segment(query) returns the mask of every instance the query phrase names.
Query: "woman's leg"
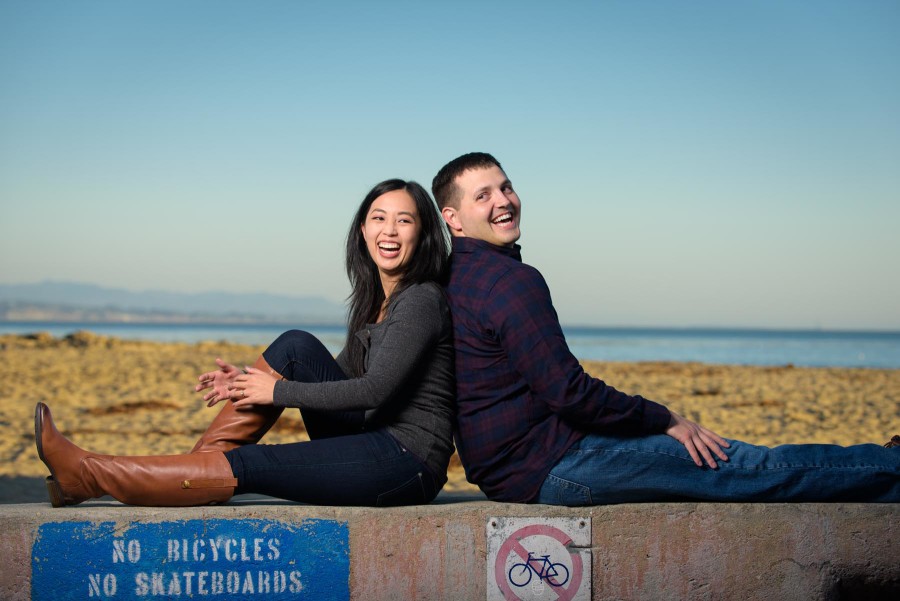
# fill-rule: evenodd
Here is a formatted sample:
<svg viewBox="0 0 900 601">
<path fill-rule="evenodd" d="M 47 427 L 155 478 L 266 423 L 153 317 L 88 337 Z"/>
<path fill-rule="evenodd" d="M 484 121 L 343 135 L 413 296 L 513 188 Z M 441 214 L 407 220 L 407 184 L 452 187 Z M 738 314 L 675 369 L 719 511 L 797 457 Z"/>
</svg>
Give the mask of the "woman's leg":
<svg viewBox="0 0 900 601">
<path fill-rule="evenodd" d="M 38 403 L 35 412 L 35 436 L 38 454 L 52 475 L 46 479 L 53 507 L 77 504 L 89 499 L 109 494 L 123 503 L 147 506 L 185 506 L 221 503 L 230 499 L 237 484 L 229 463 L 222 452 L 211 452 L 169 456 L 127 457 L 94 454 L 77 447 L 60 434 L 53 423 L 49 409 L 44 403 Z"/>
<path fill-rule="evenodd" d="M 423 464 L 383 429 L 361 434 L 335 437 L 281 445 L 254 445 L 237 448 L 225 454 L 239 483 L 235 494 L 257 493 L 299 502 L 326 505 L 390 506 L 429 503 L 437 494 L 434 478 Z"/>
<path fill-rule="evenodd" d="M 191 453 L 216 451 L 223 452 L 242 445 L 257 443 L 262 437 L 275 423 L 283 411 L 283 407 L 265 406 L 255 406 L 251 409 L 238 411 L 230 400 L 222 401 L 223 407 L 194 446 Z M 252 367 L 281 378 L 279 374 L 269 366 L 264 357 L 260 356 Z"/>
<path fill-rule="evenodd" d="M 347 377 L 325 346 L 315 336 L 304 331 L 292 330 L 282 334 L 264 351 L 263 357 L 273 369 L 286 380 L 309 383 L 345 380 Z M 364 411 L 343 411 L 339 412 L 303 410 L 302 415 L 307 432 L 311 439 L 326 438 L 361 433 L 363 428 L 364 418 Z"/>
<path fill-rule="evenodd" d="M 274 340 L 252 366 L 278 378 L 306 382 L 316 382 L 341 380 L 346 378 L 334 359 L 321 342 L 309 333 L 297 330 L 292 330 L 282 334 Z M 195 445 L 191 452 L 226 451 L 239 446 L 257 443 L 274 424 L 283 411 L 282 407 L 258 406 L 250 410 L 237 411 L 227 399 L 219 413 Z M 335 425 L 349 420 L 351 424 L 358 420 L 361 430 L 362 414 L 346 416 L 340 415 L 329 418 L 321 413 L 306 411 L 303 415 L 306 428 L 311 437 L 348 433 L 343 428 L 337 429 Z"/>
<path fill-rule="evenodd" d="M 784 445 L 771 448 L 730 440 L 731 447 L 724 450 L 729 458 L 728 462 L 718 461 L 718 469 L 696 466 L 683 446 L 673 438 L 663 435 L 628 438 L 591 434 L 572 447 L 554 467 L 543 484 L 537 502 L 570 505 L 687 500 L 742 502 L 803 502 L 830 501 L 853 502 L 900 502 L 900 449 L 868 444 L 845 447 L 824 444 Z"/>
</svg>

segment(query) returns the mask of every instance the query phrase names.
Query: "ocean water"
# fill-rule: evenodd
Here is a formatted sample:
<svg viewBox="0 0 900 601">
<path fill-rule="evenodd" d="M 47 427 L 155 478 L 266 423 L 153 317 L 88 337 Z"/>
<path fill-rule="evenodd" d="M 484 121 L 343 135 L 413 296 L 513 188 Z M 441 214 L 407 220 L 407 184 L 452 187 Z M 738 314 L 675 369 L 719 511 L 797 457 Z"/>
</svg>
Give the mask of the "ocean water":
<svg viewBox="0 0 900 601">
<path fill-rule="evenodd" d="M 609 361 L 687 361 L 714 364 L 858 367 L 900 369 L 900 332 L 802 331 L 733 329 L 602 328 L 584 327 L 566 327 L 564 331 L 571 350 L 578 359 Z M 81 329 L 119 338 L 170 342 L 224 341 L 258 345 L 266 344 L 287 329 L 305 329 L 320 338 L 334 354 L 343 346 L 345 328 L 338 326 L 306 326 L 295 324 L 254 325 L 134 324 L 110 323 L 0 322 L 0 334 L 46 332 L 59 338 Z"/>
</svg>

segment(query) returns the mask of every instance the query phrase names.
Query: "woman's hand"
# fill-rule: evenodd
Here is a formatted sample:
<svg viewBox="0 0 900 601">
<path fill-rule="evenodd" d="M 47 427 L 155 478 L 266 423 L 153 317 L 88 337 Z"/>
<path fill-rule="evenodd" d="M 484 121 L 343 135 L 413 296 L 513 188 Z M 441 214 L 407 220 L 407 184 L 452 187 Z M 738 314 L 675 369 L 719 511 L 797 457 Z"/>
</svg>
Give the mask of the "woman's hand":
<svg viewBox="0 0 900 601">
<path fill-rule="evenodd" d="M 229 395 L 234 400 L 235 409 L 248 408 L 255 405 L 273 405 L 274 387 L 278 379 L 271 375 L 254 368 L 246 367 L 244 373 L 239 375 L 232 384 Z"/>
<path fill-rule="evenodd" d="M 220 401 L 231 398 L 229 391 L 234 379 L 242 373 L 238 368 L 230 364 L 226 363 L 221 358 L 216 358 L 215 362 L 219 366 L 218 370 L 213 371 L 202 374 L 198 377 L 200 383 L 195 387 L 195 391 L 200 392 L 207 389 L 212 388 L 212 390 L 203 396 L 203 400 L 207 402 L 207 406 L 211 407 Z"/>
<path fill-rule="evenodd" d="M 723 461 L 728 461 L 728 457 L 720 447 L 730 447 L 728 442 L 717 434 L 671 411 L 671 417 L 670 422 L 665 432 L 685 446 L 696 465 L 702 467 L 704 459 L 710 468 L 717 469 L 717 464 L 712 455 L 714 454 Z"/>
</svg>

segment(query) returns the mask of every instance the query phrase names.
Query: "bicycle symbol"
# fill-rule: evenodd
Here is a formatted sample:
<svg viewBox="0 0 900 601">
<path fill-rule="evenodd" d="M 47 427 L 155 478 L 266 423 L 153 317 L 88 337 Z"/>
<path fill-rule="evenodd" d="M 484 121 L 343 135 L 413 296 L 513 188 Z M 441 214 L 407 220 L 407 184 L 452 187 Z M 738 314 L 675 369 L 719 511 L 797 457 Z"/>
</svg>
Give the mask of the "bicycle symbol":
<svg viewBox="0 0 900 601">
<path fill-rule="evenodd" d="M 526 560 L 522 563 L 516 563 L 509 570 L 508 577 L 511 584 L 518 587 L 528 586 L 534 574 L 539 578 L 539 585 L 545 580 L 552 586 L 558 587 L 563 585 L 569 580 L 569 570 L 563 563 L 551 563 L 548 555 L 543 555 L 540 560 L 534 557 L 533 553 L 529 552 Z M 540 570 L 536 569 L 531 562 L 540 563 Z"/>
</svg>

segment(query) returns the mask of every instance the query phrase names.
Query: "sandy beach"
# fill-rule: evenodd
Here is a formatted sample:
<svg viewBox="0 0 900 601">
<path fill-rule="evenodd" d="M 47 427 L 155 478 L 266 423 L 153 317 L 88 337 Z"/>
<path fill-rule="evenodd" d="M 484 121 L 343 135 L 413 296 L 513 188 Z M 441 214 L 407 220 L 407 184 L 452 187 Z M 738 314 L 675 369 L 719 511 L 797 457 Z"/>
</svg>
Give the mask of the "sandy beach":
<svg viewBox="0 0 900 601">
<path fill-rule="evenodd" d="M 49 403 L 59 429 L 81 447 L 100 453 L 119 454 L 171 454 L 188 452 L 219 408 L 208 408 L 193 389 L 198 374 L 213 369 L 216 356 L 238 365 L 251 364 L 264 348 L 219 342 L 176 344 L 121 340 L 82 332 L 59 340 L 47 334 L 0 336 L 0 359 L 13 377 L 6 382 L 0 408 L 0 503 L 46 501 L 43 479 L 48 472 L 35 453 L 32 412 L 37 401 Z M 868 442 L 882 443 L 900 430 L 900 370 L 725 366 L 690 363 L 616 363 L 584 362 L 584 370 L 621 390 L 656 400 L 727 437 L 770 446 L 788 443 L 832 443 L 847 445 Z M 307 439 L 299 411 L 287 410 L 263 442 L 275 444 Z M 472 490 L 455 457 L 446 491 Z"/>
</svg>

